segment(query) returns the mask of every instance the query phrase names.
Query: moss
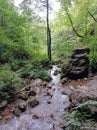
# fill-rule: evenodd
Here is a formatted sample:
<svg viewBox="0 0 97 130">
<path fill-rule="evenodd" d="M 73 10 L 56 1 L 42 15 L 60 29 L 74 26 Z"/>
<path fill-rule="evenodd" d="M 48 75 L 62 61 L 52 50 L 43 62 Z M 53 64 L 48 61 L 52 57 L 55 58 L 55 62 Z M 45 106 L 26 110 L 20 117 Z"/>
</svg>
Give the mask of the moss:
<svg viewBox="0 0 97 130">
<path fill-rule="evenodd" d="M 37 101 L 37 100 L 32 98 L 32 99 L 29 100 L 28 103 L 30 106 L 30 107 L 34 107 L 38 105 L 39 105 L 39 101 Z"/>
<path fill-rule="evenodd" d="M 27 100 L 28 99 L 28 95 L 29 93 L 30 92 L 24 91 L 20 93 L 20 98 L 24 100 Z"/>
</svg>

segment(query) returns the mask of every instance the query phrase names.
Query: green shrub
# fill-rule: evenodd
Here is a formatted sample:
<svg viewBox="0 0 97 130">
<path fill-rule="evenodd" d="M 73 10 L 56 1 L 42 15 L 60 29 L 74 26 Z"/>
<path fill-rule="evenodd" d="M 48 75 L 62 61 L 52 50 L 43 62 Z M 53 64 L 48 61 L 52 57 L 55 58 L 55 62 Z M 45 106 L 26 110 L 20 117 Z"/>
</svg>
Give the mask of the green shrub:
<svg viewBox="0 0 97 130">
<path fill-rule="evenodd" d="M 0 103 L 2 100 L 6 100 L 10 101 L 15 100 L 16 96 L 16 92 L 18 91 L 16 91 L 18 87 L 20 87 L 22 82 L 20 78 L 18 77 L 16 73 L 12 71 L 8 65 L 3 65 L 5 66 L 1 66 L 0 69 Z"/>
</svg>

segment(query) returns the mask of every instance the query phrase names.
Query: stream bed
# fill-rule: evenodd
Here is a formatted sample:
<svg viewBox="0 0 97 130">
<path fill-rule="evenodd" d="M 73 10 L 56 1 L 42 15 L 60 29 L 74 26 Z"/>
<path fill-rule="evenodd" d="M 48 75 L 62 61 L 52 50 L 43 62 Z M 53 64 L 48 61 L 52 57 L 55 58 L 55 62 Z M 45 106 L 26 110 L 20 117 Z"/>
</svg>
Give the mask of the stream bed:
<svg viewBox="0 0 97 130">
<path fill-rule="evenodd" d="M 63 123 L 64 123 L 62 118 L 62 114 L 64 114 L 66 108 L 68 108 L 70 104 L 68 96 L 63 93 L 64 89 L 60 84 L 60 73 L 56 75 L 54 75 L 55 70 L 60 71 L 60 68 L 57 67 L 57 65 L 53 65 L 53 67 L 50 73 L 52 77 L 52 82 L 47 85 L 48 86 L 43 86 L 37 87 L 37 96 L 36 96 L 39 102 L 39 105 L 35 106 L 37 107 L 32 108 L 28 106 L 26 111 L 19 116 L 21 117 L 15 117 L 5 123 L 5 122 L 0 125 L 0 130 L 62 130 Z"/>
</svg>

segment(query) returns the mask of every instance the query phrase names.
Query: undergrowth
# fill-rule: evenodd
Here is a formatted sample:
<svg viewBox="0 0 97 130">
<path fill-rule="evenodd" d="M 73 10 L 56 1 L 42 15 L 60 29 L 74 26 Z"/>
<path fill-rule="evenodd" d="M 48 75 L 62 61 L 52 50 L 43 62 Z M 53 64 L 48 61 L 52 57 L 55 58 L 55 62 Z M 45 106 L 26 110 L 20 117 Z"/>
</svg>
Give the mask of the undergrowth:
<svg viewBox="0 0 97 130">
<path fill-rule="evenodd" d="M 7 65 L 3 65 L 5 66 L 1 66 L 0 69 L 0 103 L 3 99 L 4 100 L 12 101 L 16 99 L 16 95 L 18 95 L 16 93 L 18 88 L 21 87 L 22 83 L 21 77 L 20 79 L 17 74 L 11 70 L 11 68 Z"/>
<path fill-rule="evenodd" d="M 51 79 L 50 75 L 48 74 L 48 70 L 46 69 L 48 65 L 49 64 L 43 65 L 45 64 L 42 60 L 41 62 L 35 63 L 32 64 L 32 63 L 25 65 L 25 67 L 21 70 L 17 72 L 19 76 L 19 77 L 23 78 L 27 78 L 31 80 L 32 79 L 38 79 L 38 78 L 43 80 L 44 81 L 50 81 Z"/>
<path fill-rule="evenodd" d="M 65 124 L 64 129 L 67 130 L 95 130 L 94 126 L 92 125 L 96 122 L 94 121 L 97 121 L 96 116 L 97 118 L 97 113 L 91 109 L 92 108 L 88 106 L 97 106 L 97 101 L 92 100 L 88 100 L 90 101 L 87 101 L 78 105 L 76 108 L 75 106 L 72 112 L 66 112 L 63 116 L 63 120 L 64 118 Z"/>
</svg>

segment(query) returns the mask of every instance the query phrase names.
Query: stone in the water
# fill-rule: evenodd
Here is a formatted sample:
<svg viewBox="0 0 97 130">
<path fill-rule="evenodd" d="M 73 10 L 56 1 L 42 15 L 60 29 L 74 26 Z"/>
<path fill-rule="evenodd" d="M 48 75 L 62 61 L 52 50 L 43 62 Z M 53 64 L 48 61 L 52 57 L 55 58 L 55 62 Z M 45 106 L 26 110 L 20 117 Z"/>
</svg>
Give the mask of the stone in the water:
<svg viewBox="0 0 97 130">
<path fill-rule="evenodd" d="M 35 119 L 39 119 L 39 116 L 37 115 L 33 115 L 32 118 Z"/>
<path fill-rule="evenodd" d="M 36 96 L 36 92 L 34 90 L 30 90 L 32 91 L 29 91 L 29 96 Z"/>
<path fill-rule="evenodd" d="M 58 75 L 60 72 L 61 71 L 55 70 L 53 74 L 54 75 Z"/>
<path fill-rule="evenodd" d="M 19 102 L 18 107 L 21 112 L 24 112 L 26 110 L 27 106 L 27 104 L 25 103 L 20 103 Z"/>
<path fill-rule="evenodd" d="M 51 102 L 49 101 L 46 102 L 49 104 L 51 104 Z"/>
<path fill-rule="evenodd" d="M 26 91 L 22 91 L 20 94 L 20 98 L 24 100 L 27 100 L 28 98 L 28 94 L 30 93 Z"/>
<path fill-rule="evenodd" d="M 34 107 L 38 105 L 39 105 L 39 101 L 37 99 L 33 98 L 29 99 L 28 103 L 30 107 Z"/>
<path fill-rule="evenodd" d="M 20 117 L 20 115 L 21 113 L 19 109 L 15 108 L 13 111 L 13 113 L 16 117 Z"/>
<path fill-rule="evenodd" d="M 61 84 L 63 84 L 67 82 L 69 80 L 67 79 L 69 78 L 65 77 L 61 79 Z"/>
</svg>

